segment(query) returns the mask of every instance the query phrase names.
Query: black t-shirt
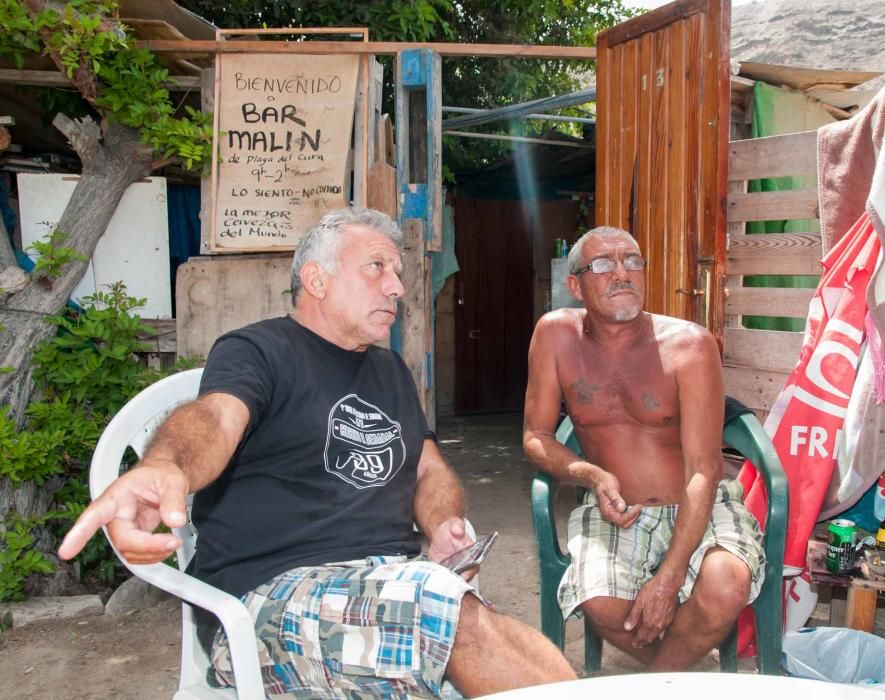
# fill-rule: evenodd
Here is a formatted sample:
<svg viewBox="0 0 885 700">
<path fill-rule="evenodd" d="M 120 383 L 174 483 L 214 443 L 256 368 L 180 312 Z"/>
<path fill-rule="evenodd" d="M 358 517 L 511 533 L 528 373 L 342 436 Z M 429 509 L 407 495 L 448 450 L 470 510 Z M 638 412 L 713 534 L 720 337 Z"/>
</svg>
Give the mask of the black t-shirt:
<svg viewBox="0 0 885 700">
<path fill-rule="evenodd" d="M 242 442 L 221 477 L 195 495 L 192 517 L 199 534 L 192 570 L 197 577 L 238 597 L 290 568 L 361 558 L 371 555 L 416 554 L 420 551 L 412 532 L 417 466 L 428 429 L 411 376 L 398 354 L 374 346 L 363 352 L 346 351 L 320 337 L 287 316 L 251 325 L 220 337 L 210 352 L 201 382 L 200 395 L 216 392 L 230 393 L 245 402 L 251 416 Z"/>
</svg>

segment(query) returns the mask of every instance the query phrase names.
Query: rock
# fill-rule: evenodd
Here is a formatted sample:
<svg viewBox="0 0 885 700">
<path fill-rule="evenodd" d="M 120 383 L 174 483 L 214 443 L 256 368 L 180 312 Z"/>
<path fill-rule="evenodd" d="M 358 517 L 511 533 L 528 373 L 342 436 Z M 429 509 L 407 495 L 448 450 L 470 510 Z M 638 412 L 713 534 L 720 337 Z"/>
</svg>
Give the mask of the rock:
<svg viewBox="0 0 885 700">
<path fill-rule="evenodd" d="M 31 279 L 29 274 L 23 270 L 15 266 L 11 266 L 0 270 L 0 289 L 5 290 L 3 294 L 13 294 L 19 292 L 27 286 Z"/>
<path fill-rule="evenodd" d="M 25 583 L 25 594 L 28 598 L 41 597 L 59 597 L 78 596 L 101 592 L 90 590 L 73 574 L 71 565 L 66 562 L 61 562 L 50 553 L 48 558 L 56 564 L 56 570 L 50 574 L 36 574 L 29 576 Z"/>
<path fill-rule="evenodd" d="M 80 596 L 49 596 L 35 597 L 19 603 L 0 603 L 0 618 L 8 612 L 12 615 L 12 627 L 19 627 L 26 624 L 42 620 L 70 618 L 82 615 L 101 615 L 105 611 L 100 599 L 97 595 L 84 595 Z"/>
<path fill-rule="evenodd" d="M 105 614 L 112 616 L 124 615 L 155 606 L 163 600 L 169 598 L 170 594 L 153 586 L 140 578 L 133 576 L 122 583 L 111 596 L 105 607 Z"/>
</svg>

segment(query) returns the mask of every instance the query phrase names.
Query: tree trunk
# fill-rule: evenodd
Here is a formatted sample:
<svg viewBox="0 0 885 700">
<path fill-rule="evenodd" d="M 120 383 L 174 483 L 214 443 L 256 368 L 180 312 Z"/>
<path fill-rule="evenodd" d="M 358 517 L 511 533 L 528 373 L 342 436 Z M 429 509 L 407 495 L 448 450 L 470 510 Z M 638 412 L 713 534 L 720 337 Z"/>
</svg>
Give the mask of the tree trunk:
<svg viewBox="0 0 885 700">
<path fill-rule="evenodd" d="M 67 137 L 82 160 L 83 172 L 56 228 L 70 235 L 61 245 L 74 248 L 89 260 L 127 188 L 151 172 L 151 149 L 141 144 L 137 132 L 117 124 L 111 124 L 102 135 L 97 125 L 89 118 L 77 123 L 59 114 L 54 123 Z M 38 344 L 52 337 L 57 329 L 44 321 L 45 316 L 57 314 L 84 275 L 88 262 L 72 262 L 63 266 L 57 277 L 50 280 L 33 278 L 25 288 L 0 301 L 0 367 L 12 366 L 15 372 L 0 375 L 0 407 L 9 406 L 19 428 L 25 424 L 25 411 L 34 392 L 32 373 L 32 355 Z M 17 486 L 5 478 L 0 478 L 0 533 L 4 530 L 4 523 L 11 511 L 25 517 L 45 514 L 51 505 L 55 491 L 61 486 L 61 480 L 49 480 L 41 488 L 31 481 Z M 46 528 L 39 528 L 33 533 L 39 549 L 48 553 L 56 545 Z"/>
<path fill-rule="evenodd" d="M 54 123 L 68 138 L 83 162 L 83 172 L 56 228 L 70 235 L 62 245 L 74 248 L 88 260 L 92 256 L 99 239 L 106 228 L 128 186 L 151 173 L 151 149 L 141 144 L 137 132 L 113 123 L 107 129 L 102 143 L 98 126 L 88 118 L 78 123 L 59 114 Z M 88 262 L 72 262 L 65 265 L 57 278 L 43 281 L 35 279 L 22 290 L 8 297 L 0 306 L 0 366 L 12 366 L 15 372 L 0 375 L 0 406 L 8 404 L 19 427 L 24 424 L 25 410 L 33 393 L 31 358 L 34 350 L 39 343 L 52 337 L 56 330 L 55 326 L 45 323 L 44 317 L 58 312 L 82 278 Z"/>
</svg>

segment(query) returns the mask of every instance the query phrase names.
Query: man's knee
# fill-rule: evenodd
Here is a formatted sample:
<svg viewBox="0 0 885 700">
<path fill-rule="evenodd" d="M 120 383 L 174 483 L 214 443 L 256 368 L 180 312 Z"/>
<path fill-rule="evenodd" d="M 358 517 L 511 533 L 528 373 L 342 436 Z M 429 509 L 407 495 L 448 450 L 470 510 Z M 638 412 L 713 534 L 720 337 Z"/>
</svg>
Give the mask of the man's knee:
<svg viewBox="0 0 885 700">
<path fill-rule="evenodd" d="M 751 576 L 749 568 L 742 560 L 726 551 L 718 548 L 706 556 L 702 565 L 698 579 L 695 584 L 692 594 L 701 608 L 707 613 L 706 617 L 715 624 L 733 620 L 747 604 L 751 586 Z"/>
<path fill-rule="evenodd" d="M 623 630 L 623 624 L 629 611 L 633 601 L 609 596 L 597 596 L 582 602 L 581 608 L 585 615 L 597 629 Z"/>
<path fill-rule="evenodd" d="M 455 646 L 461 649 L 477 646 L 487 643 L 494 630 L 494 617 L 498 614 L 484 606 L 474 595 L 468 594 L 462 598 L 455 640 Z"/>
</svg>

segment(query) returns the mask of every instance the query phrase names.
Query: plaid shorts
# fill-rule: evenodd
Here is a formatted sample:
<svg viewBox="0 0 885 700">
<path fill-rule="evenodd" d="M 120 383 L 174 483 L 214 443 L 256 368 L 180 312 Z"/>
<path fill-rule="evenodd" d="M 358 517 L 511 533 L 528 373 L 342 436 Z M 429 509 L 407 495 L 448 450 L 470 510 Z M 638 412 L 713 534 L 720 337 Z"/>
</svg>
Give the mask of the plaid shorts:
<svg viewBox="0 0 885 700">
<path fill-rule="evenodd" d="M 629 528 L 620 528 L 602 519 L 594 492 L 588 489 L 583 504 L 572 512 L 568 525 L 568 546 L 571 562 L 560 584 L 558 595 L 564 618 L 572 614 L 582 602 L 598 596 L 607 596 L 633 600 L 643 585 L 651 579 L 667 553 L 677 513 L 677 505 L 643 506 L 639 519 Z M 751 587 L 748 604 L 757 597 L 763 582 L 765 557 L 762 545 L 762 535 L 756 519 L 746 509 L 742 501 L 743 487 L 736 481 L 724 480 L 719 483 L 710 521 L 698 546 L 691 556 L 685 581 L 679 592 L 679 602 L 684 603 L 689 597 L 705 554 L 710 547 L 719 546 L 733 554 L 746 563 L 751 573 Z"/>
<path fill-rule="evenodd" d="M 427 560 L 390 556 L 311 567 L 296 568 L 277 576 L 241 598 L 254 619 L 264 686 L 269 697 L 320 698 L 356 698 L 461 697 L 443 678 L 454 644 L 462 596 L 473 589 L 460 576 Z M 222 686 L 235 685 L 227 639 L 220 629 L 213 640 L 211 656 L 217 679 Z"/>
</svg>

